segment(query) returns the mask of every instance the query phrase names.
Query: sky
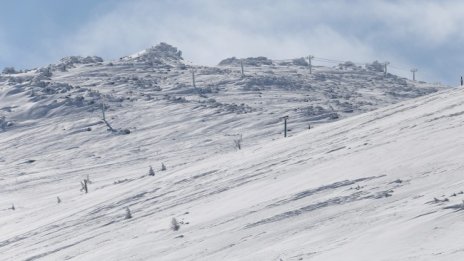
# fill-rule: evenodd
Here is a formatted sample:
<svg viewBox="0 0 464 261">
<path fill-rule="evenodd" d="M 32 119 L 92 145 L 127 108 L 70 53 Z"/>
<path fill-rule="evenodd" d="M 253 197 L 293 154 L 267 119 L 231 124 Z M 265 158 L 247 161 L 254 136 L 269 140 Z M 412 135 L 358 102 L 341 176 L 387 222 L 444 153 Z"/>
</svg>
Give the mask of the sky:
<svg viewBox="0 0 464 261">
<path fill-rule="evenodd" d="M 443 1 L 411 0 L 407 1 L 307 0 L 102 0 L 18 0 L 12 1 L 0 0 L 0 68 L 12 66 L 18 69 L 32 68 L 57 62 L 62 57 L 73 55 L 97 55 L 109 60 L 132 54 L 161 42 L 168 43 L 182 50 L 184 59 L 200 65 L 214 65 L 226 57 L 240 57 L 263 56 L 275 59 L 285 59 L 315 55 L 314 65 L 336 65 L 324 63 L 323 59 L 361 63 L 390 61 L 389 72 L 411 78 L 410 68 L 417 68 L 416 79 L 457 85 L 464 72 L 464 1 Z"/>
</svg>

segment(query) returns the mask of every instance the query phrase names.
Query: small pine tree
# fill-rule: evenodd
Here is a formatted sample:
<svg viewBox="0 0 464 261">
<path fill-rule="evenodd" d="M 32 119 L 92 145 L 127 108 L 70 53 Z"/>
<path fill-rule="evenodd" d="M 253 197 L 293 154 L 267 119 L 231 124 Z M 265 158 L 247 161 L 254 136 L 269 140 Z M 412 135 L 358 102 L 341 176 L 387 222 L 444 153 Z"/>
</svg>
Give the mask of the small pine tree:
<svg viewBox="0 0 464 261">
<path fill-rule="evenodd" d="M 85 178 L 82 182 L 81 180 L 81 190 L 79 191 L 85 191 L 83 192 L 88 193 L 88 188 L 87 184 L 88 182 Z"/>
<path fill-rule="evenodd" d="M 11 209 L 14 210 L 15 210 L 15 207 L 13 203 Z"/>
<path fill-rule="evenodd" d="M 178 231 L 180 227 L 179 223 L 178 222 L 175 218 L 172 218 L 171 223 L 171 229 L 174 231 Z"/>
<path fill-rule="evenodd" d="M 163 162 L 161 165 L 161 171 L 165 171 L 166 169 L 166 167 Z"/>
<path fill-rule="evenodd" d="M 151 176 L 155 176 L 155 173 L 151 165 L 149 169 L 149 174 L 147 175 Z"/>
<path fill-rule="evenodd" d="M 129 207 L 126 207 L 126 212 L 125 219 L 131 219 L 132 217 L 131 211 L 130 211 Z"/>
<path fill-rule="evenodd" d="M 57 196 L 57 203 L 60 204 L 61 202 L 61 200 L 59 196 Z"/>
</svg>

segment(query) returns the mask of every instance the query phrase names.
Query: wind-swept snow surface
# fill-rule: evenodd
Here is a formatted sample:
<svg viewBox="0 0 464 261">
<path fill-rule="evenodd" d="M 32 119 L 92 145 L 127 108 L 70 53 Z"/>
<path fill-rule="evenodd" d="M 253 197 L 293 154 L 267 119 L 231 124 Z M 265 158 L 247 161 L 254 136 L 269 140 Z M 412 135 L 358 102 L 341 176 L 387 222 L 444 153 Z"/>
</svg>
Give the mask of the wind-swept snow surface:
<svg viewBox="0 0 464 261">
<path fill-rule="evenodd" d="M 433 87 L 363 69 L 317 68 L 309 76 L 305 68 L 291 65 L 257 65 L 242 78 L 238 67 L 230 63 L 219 67 L 192 67 L 184 65 L 177 50 L 163 46 L 163 50 L 173 55 L 153 56 L 154 49 L 110 63 L 92 61 L 48 68 L 15 75 L 3 76 L 0 86 L 0 107 L 3 116 L 0 140 L 0 260 L 436 260 L 461 260 L 464 254 L 461 235 L 464 230 L 464 95 L 461 90 L 438 90 Z M 282 138 L 283 124 L 279 117 L 290 115 L 290 138 Z M 116 131 L 110 133 L 101 119 L 101 101 L 108 121 Z M 303 103 L 313 107 L 314 114 L 299 113 Z M 192 68 L 196 73 L 197 89 L 189 85 Z M 345 100 L 351 104 L 352 111 L 342 109 Z M 308 130 L 308 124 L 330 122 Z M 85 180 L 88 186 L 88 194 L 80 188 Z M 235 145 L 241 134 L 241 150 Z M 428 93 L 432 94 L 405 101 L 400 101 Z M 342 119 L 335 121 L 334 112 Z M 155 175 L 149 175 L 150 165 Z M 173 218 L 179 227 L 175 229 Z"/>
</svg>

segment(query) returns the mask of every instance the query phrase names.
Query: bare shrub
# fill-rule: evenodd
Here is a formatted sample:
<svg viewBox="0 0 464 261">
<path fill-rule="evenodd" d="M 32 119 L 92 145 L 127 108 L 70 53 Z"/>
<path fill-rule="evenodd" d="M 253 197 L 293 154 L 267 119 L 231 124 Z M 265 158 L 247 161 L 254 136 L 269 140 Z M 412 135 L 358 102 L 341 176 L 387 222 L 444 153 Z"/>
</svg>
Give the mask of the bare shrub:
<svg viewBox="0 0 464 261">
<path fill-rule="evenodd" d="M 234 144 L 236 149 L 241 150 L 242 146 L 242 136 L 240 133 L 240 136 L 236 139 L 234 139 Z"/>
</svg>

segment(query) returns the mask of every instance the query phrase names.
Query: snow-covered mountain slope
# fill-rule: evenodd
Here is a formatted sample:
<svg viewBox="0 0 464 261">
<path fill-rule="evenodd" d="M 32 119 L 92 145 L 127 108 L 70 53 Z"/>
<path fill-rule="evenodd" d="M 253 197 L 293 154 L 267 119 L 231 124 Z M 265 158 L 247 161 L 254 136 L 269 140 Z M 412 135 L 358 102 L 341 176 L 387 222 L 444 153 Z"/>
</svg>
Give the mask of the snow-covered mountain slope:
<svg viewBox="0 0 464 261">
<path fill-rule="evenodd" d="M 10 76 L 1 76 L 0 95 L 4 131 L 0 132 L 0 260 L 364 260 L 458 260 L 464 257 L 460 236 L 463 226 L 463 180 L 464 158 L 461 154 L 464 136 L 464 95 L 461 90 L 445 90 L 385 107 L 389 104 L 435 91 L 425 84 L 413 83 L 397 77 L 359 68 L 315 68 L 313 75 L 309 75 L 306 68 L 288 65 L 291 61 L 280 61 L 281 65 L 262 65 L 262 59 L 250 59 L 245 78 L 241 75 L 232 58 L 218 67 L 196 67 L 197 88 L 190 86 L 192 66 L 185 66 L 177 49 L 166 48 L 170 54 L 148 63 L 143 57 L 151 57 L 156 48 L 110 63 L 101 63 L 95 59 L 67 59 L 75 62 Z M 115 130 L 130 130 L 109 132 L 101 119 L 100 102 L 103 98 L 107 107 L 106 118 Z M 309 123 L 331 121 L 324 113 L 337 113 L 342 119 L 307 129 Z M 281 117 L 289 114 L 290 138 L 283 138 Z M 326 108 L 320 114 L 302 113 L 309 106 Z M 180 221 L 180 229 L 174 232 L 170 227 L 172 217 Z M 89 176 L 88 194 L 80 190 L 82 181 Z M 343 111 L 342 100 L 350 103 L 353 112 Z M 155 177 L 147 175 L 150 164 L 154 167 Z M 243 137 L 239 151 L 233 143 Z M 132 218 L 126 219 L 126 207 L 131 210 Z M 168 168 L 161 172 L 162 162 Z"/>
<path fill-rule="evenodd" d="M 130 56 L 120 58 L 118 61 L 104 62 L 98 57 L 79 57 L 75 56 L 63 58 L 59 63 L 24 73 L 0 75 L 3 96 L 1 102 L 2 115 L 11 121 L 17 121 L 47 117 L 51 114 L 67 115 L 70 111 L 76 111 L 76 107 L 89 111 L 95 110 L 105 97 L 105 104 L 112 109 L 116 107 L 140 107 L 136 100 L 150 100 L 153 107 L 163 104 L 186 103 L 183 107 L 196 109 L 209 114 L 239 114 L 252 113 L 244 117 L 255 121 L 256 115 L 273 123 L 283 116 L 289 115 L 294 131 L 307 129 L 309 124 L 331 121 L 369 111 L 404 100 L 432 93 L 446 87 L 422 82 L 415 82 L 390 74 L 384 76 L 382 64 L 376 62 L 363 68 L 347 62 L 336 67 L 322 67 L 314 66 L 311 75 L 304 59 L 274 61 L 264 57 L 243 59 L 244 75 L 241 74 L 240 60 L 233 58 L 222 60 L 219 66 L 211 67 L 188 65 L 183 59 L 178 49 L 163 43 Z M 27 94 L 27 100 L 18 101 L 20 93 Z M 193 75 L 196 80 L 193 87 Z"/>
</svg>

